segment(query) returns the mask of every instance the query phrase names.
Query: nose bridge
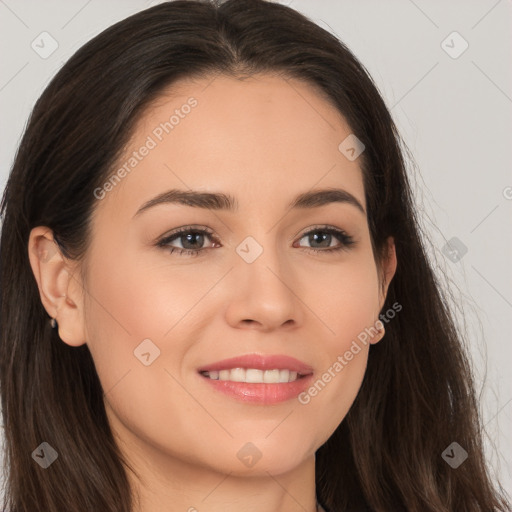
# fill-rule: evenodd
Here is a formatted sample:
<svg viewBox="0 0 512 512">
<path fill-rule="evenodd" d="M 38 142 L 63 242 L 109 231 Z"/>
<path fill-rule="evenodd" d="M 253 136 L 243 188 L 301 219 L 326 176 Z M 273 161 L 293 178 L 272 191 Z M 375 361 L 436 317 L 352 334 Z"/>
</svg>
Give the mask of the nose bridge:
<svg viewBox="0 0 512 512">
<path fill-rule="evenodd" d="M 237 258 L 234 275 L 236 282 L 236 306 L 234 306 L 238 320 L 252 320 L 268 325 L 273 324 L 278 325 L 292 319 L 297 319 L 297 313 L 298 301 L 293 290 L 293 270 L 286 266 L 285 257 L 281 252 L 282 246 L 272 233 L 263 233 L 248 236 L 240 242 L 236 248 Z"/>
<path fill-rule="evenodd" d="M 236 252 L 239 257 L 237 264 L 239 268 L 239 275 L 241 279 L 247 279 L 253 282 L 265 282 L 266 286 L 271 286 L 274 281 L 279 282 L 278 287 L 284 286 L 282 280 L 286 278 L 282 271 L 284 266 L 283 256 L 280 252 L 282 248 L 271 232 L 270 234 L 263 232 L 254 236 L 250 235 L 240 242 L 236 248 Z"/>
</svg>

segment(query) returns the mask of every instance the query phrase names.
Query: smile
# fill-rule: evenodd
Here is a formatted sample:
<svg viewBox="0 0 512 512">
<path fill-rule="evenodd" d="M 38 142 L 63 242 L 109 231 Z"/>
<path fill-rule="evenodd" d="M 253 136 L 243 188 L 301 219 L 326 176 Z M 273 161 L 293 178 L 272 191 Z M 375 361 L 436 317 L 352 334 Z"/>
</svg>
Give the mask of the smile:
<svg viewBox="0 0 512 512">
<path fill-rule="evenodd" d="M 262 383 L 271 384 L 293 382 L 304 376 L 295 371 L 292 371 L 288 369 L 279 369 L 263 370 L 251 368 L 234 368 L 232 369 L 226 369 L 218 371 L 207 371 L 201 372 L 201 374 L 213 380 L 240 382 L 251 383 Z"/>
</svg>

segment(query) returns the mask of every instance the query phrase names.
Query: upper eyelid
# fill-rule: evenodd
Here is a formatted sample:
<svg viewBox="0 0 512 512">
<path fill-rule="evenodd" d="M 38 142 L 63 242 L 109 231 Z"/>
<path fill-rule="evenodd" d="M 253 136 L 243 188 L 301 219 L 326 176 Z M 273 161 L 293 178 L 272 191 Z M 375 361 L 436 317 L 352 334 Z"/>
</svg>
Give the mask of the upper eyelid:
<svg viewBox="0 0 512 512">
<path fill-rule="evenodd" d="M 214 232 L 208 228 L 203 227 L 199 227 L 193 226 L 194 227 L 187 226 L 179 228 L 168 233 L 159 238 L 159 241 L 166 240 L 173 237 L 178 237 L 181 235 L 191 232 L 196 232 L 205 233 L 213 238 L 218 239 Z"/>
</svg>

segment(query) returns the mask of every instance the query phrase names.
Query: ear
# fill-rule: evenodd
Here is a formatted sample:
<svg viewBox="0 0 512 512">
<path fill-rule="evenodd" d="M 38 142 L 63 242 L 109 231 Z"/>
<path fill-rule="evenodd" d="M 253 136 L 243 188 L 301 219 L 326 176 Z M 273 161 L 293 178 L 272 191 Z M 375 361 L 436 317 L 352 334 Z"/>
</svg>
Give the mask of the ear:
<svg viewBox="0 0 512 512">
<path fill-rule="evenodd" d="M 83 305 L 83 288 L 79 274 L 69 260 L 62 253 L 53 236 L 52 230 L 44 226 L 39 226 L 31 229 L 28 245 L 28 253 L 31 267 L 37 283 L 42 303 L 49 316 L 57 319 L 59 338 L 70 346 L 79 346 L 85 344 Z"/>
<path fill-rule="evenodd" d="M 378 330 L 378 334 L 374 336 L 370 342 L 372 344 L 378 343 L 385 336 L 385 324 L 379 319 L 378 314 L 382 309 L 384 305 L 390 283 L 395 274 L 397 266 L 396 251 L 393 237 L 388 237 L 382 260 L 378 268 L 379 290 L 379 302 L 378 311 L 375 315 L 375 326 Z M 376 326 L 380 323 L 380 327 Z"/>
<path fill-rule="evenodd" d="M 388 237 L 379 271 L 380 290 L 379 303 L 379 311 L 383 308 L 386 298 L 390 283 L 395 274 L 397 266 L 397 262 L 395 245 L 393 237 Z"/>
</svg>

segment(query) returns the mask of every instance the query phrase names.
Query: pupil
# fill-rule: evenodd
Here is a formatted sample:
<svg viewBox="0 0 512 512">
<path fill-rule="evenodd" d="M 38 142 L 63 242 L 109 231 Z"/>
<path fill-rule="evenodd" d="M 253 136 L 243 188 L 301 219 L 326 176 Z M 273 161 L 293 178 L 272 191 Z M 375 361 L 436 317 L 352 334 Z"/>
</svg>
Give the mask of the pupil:
<svg viewBox="0 0 512 512">
<path fill-rule="evenodd" d="M 323 233 L 322 235 L 316 235 L 318 234 L 313 235 L 313 239 L 316 241 L 318 241 L 317 238 L 322 237 L 330 237 L 331 235 L 327 233 Z M 331 245 L 330 244 L 330 240 L 328 240 L 327 246 Z M 311 244 L 311 239 L 310 242 Z"/>
<path fill-rule="evenodd" d="M 189 243 L 191 237 L 203 237 L 205 236 L 199 233 L 192 233 L 185 235 L 184 239 L 185 238 L 187 241 L 186 243 Z M 184 248 L 187 248 L 186 245 L 187 244 L 183 244 Z M 192 244 L 192 248 L 194 248 L 194 244 Z"/>
</svg>

